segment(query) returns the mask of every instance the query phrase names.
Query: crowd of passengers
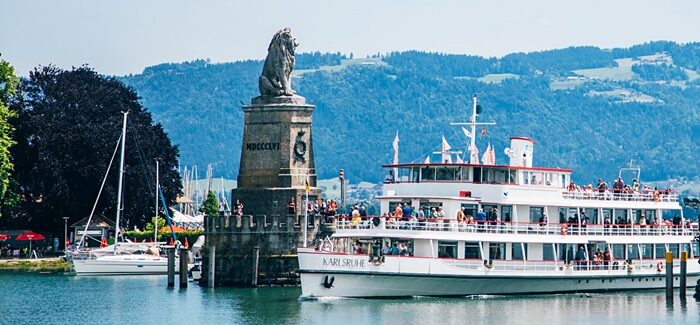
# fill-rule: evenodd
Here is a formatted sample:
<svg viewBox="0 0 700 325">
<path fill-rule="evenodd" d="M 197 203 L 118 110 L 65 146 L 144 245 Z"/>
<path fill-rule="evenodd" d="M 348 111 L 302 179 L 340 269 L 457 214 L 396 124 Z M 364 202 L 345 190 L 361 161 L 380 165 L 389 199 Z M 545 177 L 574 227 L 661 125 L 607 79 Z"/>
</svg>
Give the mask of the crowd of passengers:
<svg viewBox="0 0 700 325">
<path fill-rule="evenodd" d="M 407 203 L 397 204 L 393 211 L 386 213 L 379 217 L 374 216 L 368 217 L 364 208 L 355 206 L 350 219 L 351 226 L 367 225 L 371 223 L 376 227 L 380 225 L 382 218 L 390 227 L 409 228 L 423 228 L 427 226 L 426 222 L 441 224 L 446 229 L 452 220 L 445 220 L 444 210 L 440 207 L 432 207 L 428 216 L 421 209 L 417 209 Z M 632 223 L 629 218 L 618 217 L 614 220 L 606 213 L 603 218 L 604 229 L 609 229 L 611 233 L 620 232 L 633 229 L 638 230 L 639 234 L 650 234 L 656 231 L 667 231 L 683 226 L 688 229 L 692 226 L 689 219 L 684 220 L 677 214 L 671 219 L 662 219 L 659 215 L 649 221 L 644 214 L 640 215 L 636 223 Z M 479 209 L 475 216 L 468 214 L 466 207 L 458 210 L 455 220 L 457 226 L 461 229 L 476 231 L 494 231 L 509 230 L 507 226 L 511 224 L 511 218 L 508 212 L 501 218 L 497 208 Z M 560 221 L 559 226 L 563 234 L 572 234 L 585 233 L 591 220 L 583 208 L 567 218 L 564 213 L 560 212 Z M 545 211 L 536 223 L 543 229 L 549 224 L 546 212 Z M 646 231 L 648 226 L 650 232 Z"/>
<path fill-rule="evenodd" d="M 381 250 L 382 255 L 410 256 L 408 248 L 407 243 L 402 241 L 400 242 L 395 242 L 392 244 L 386 242 L 384 247 Z M 359 240 L 354 243 L 353 248 L 353 254 L 362 255 L 368 254 L 368 252 L 364 247 L 362 243 Z M 376 245 L 380 245 L 378 241 Z"/>
<path fill-rule="evenodd" d="M 567 188 L 567 192 L 581 192 L 591 194 L 595 193 L 602 194 L 611 192 L 615 196 L 620 196 L 624 194 L 654 194 L 654 199 L 658 199 L 660 195 L 667 195 L 674 192 L 670 189 L 660 190 L 656 187 L 650 188 L 647 184 L 641 185 L 637 179 L 633 178 L 631 184 L 625 184 L 624 180 L 619 176 L 613 183 L 612 189 L 610 188 L 606 182 L 599 178 L 596 187 L 591 184 L 580 186 L 571 181 Z"/>
<path fill-rule="evenodd" d="M 325 200 L 322 198 L 318 198 L 317 200 L 308 202 L 305 213 L 308 213 L 309 216 L 313 216 L 320 215 L 327 219 L 336 215 L 338 211 L 338 203 L 334 200 Z M 296 214 L 297 209 L 297 205 L 296 198 L 292 197 L 288 202 L 288 214 L 292 215 Z M 304 213 L 303 208 L 303 202 L 301 212 Z"/>
</svg>

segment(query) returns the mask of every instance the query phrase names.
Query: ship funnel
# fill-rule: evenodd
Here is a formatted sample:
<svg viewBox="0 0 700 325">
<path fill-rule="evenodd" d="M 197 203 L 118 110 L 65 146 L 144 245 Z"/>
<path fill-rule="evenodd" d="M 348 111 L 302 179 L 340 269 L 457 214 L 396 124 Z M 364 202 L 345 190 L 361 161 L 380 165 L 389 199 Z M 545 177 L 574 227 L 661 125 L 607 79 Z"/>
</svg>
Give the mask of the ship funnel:
<svg viewBox="0 0 700 325">
<path fill-rule="evenodd" d="M 535 141 L 533 139 L 525 137 L 510 137 L 510 148 L 506 148 L 505 153 L 510 158 L 509 163 L 510 166 L 528 167 L 532 167 L 534 146 Z"/>
</svg>

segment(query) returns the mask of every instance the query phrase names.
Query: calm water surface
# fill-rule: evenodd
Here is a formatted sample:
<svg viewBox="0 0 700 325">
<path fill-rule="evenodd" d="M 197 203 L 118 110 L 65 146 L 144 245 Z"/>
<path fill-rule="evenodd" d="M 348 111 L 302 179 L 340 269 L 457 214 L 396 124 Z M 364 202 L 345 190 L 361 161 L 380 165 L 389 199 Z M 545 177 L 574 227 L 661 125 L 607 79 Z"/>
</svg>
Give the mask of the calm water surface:
<svg viewBox="0 0 700 325">
<path fill-rule="evenodd" d="M 82 277 L 42 274 L 0 273 L 0 324 L 234 324 L 500 324 L 536 324 L 540 325 L 573 324 L 700 324 L 699 305 L 692 297 L 693 291 L 689 289 L 687 303 L 677 298 L 671 303 L 666 302 L 663 291 L 653 291 L 582 295 L 521 296 L 513 297 L 419 298 L 394 300 L 328 299 L 313 301 L 299 301 L 300 288 L 231 289 L 227 288 L 205 289 L 191 283 L 188 289 L 167 289 L 165 276 L 129 277 Z"/>
</svg>

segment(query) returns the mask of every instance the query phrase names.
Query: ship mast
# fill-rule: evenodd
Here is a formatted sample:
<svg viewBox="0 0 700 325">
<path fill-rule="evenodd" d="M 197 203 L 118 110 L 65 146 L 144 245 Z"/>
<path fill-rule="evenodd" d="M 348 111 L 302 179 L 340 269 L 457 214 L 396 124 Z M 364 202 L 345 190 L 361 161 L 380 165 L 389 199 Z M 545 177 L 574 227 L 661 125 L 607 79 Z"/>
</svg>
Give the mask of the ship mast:
<svg viewBox="0 0 700 325">
<path fill-rule="evenodd" d="M 496 122 L 477 122 L 477 117 L 480 113 L 479 108 L 480 108 L 477 103 L 477 97 L 476 93 L 473 97 L 472 113 L 471 118 L 469 122 L 451 122 L 450 125 L 455 126 L 461 126 L 468 125 L 471 127 L 470 134 L 469 139 L 470 137 L 470 144 L 468 150 L 471 156 L 473 150 L 476 148 L 476 125 L 496 125 Z"/>
</svg>

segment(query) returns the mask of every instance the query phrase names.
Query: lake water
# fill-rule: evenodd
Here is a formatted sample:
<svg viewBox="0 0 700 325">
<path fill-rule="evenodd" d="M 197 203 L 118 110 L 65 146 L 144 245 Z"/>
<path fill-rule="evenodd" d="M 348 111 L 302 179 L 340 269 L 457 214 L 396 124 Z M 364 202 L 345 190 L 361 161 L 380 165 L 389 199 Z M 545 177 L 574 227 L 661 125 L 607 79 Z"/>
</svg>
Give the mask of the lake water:
<svg viewBox="0 0 700 325">
<path fill-rule="evenodd" d="M 663 291 L 647 291 L 583 295 L 579 294 L 538 296 L 441 298 L 420 297 L 411 299 L 381 300 L 363 299 L 332 299 L 299 301 L 300 288 L 268 288 L 246 289 L 222 288 L 210 289 L 202 288 L 191 282 L 188 289 L 167 289 L 165 276 L 117 277 L 84 277 L 44 274 L 0 273 L 0 324 L 241 324 L 522 324 L 552 325 L 557 324 L 700 324 L 700 304 L 692 298 L 693 290 L 688 290 L 688 300 L 682 301 L 676 297 L 673 302 L 667 303 Z"/>
</svg>

